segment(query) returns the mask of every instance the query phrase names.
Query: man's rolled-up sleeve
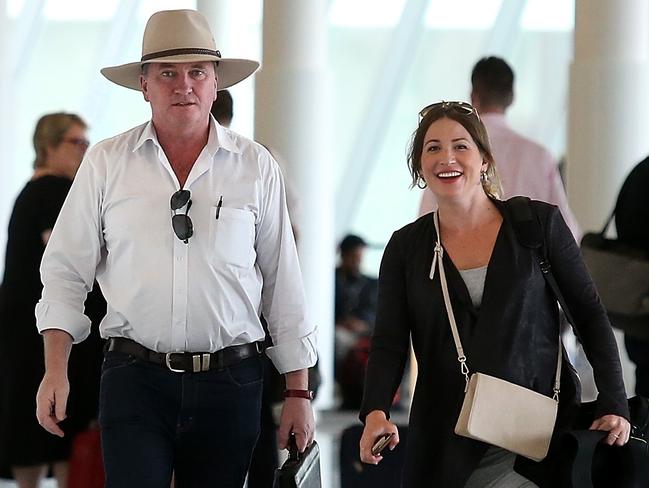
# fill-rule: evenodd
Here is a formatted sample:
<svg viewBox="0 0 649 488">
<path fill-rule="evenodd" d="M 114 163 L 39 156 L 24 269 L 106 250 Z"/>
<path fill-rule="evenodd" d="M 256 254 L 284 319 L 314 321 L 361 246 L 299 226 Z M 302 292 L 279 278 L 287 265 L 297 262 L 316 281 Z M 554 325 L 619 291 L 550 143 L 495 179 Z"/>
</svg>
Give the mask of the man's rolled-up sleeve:
<svg viewBox="0 0 649 488">
<path fill-rule="evenodd" d="M 43 256 L 40 269 L 43 286 L 42 296 L 35 309 L 38 332 L 54 328 L 63 330 L 71 335 L 75 343 L 81 342 L 89 335 L 91 322 L 84 314 L 84 303 L 88 292 L 92 289 L 97 267 L 100 261 L 103 242 L 100 217 L 103 188 L 102 172 L 92 161 L 92 151 L 85 158 L 80 167 L 54 227 Z"/>
<path fill-rule="evenodd" d="M 280 373 L 284 373 L 307 368 L 313 366 L 317 360 L 316 337 L 316 327 L 307 317 L 306 302 L 298 257 L 287 208 L 284 182 L 278 165 L 269 155 L 262 153 L 259 158 L 268 158 L 270 161 L 263 161 L 262 169 L 264 178 L 259 216 L 256 225 L 256 242 L 257 262 L 263 277 L 262 300 L 262 312 L 267 322 L 273 345 L 266 352 Z"/>
</svg>

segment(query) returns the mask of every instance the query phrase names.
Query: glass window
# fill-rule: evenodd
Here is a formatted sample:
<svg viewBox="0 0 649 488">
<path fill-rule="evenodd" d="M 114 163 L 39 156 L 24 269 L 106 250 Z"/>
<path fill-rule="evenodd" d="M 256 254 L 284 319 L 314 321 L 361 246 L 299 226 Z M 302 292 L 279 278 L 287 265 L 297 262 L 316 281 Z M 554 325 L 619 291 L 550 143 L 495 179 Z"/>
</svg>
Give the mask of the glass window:
<svg viewBox="0 0 649 488">
<path fill-rule="evenodd" d="M 452 2 L 441 0 L 431 0 L 425 19 L 425 25 L 429 27 L 440 29 L 489 29 L 495 20 L 503 0 L 482 0 L 478 2 L 471 0 L 456 0 Z"/>
<path fill-rule="evenodd" d="M 574 2 L 562 0 L 527 0 L 527 4 L 521 20 L 522 28 L 526 30 L 553 31 L 572 31 L 574 28 Z"/>
<path fill-rule="evenodd" d="M 361 28 L 364 27 L 390 27 L 396 25 L 402 12 L 405 0 L 334 0 L 330 8 L 329 19 L 332 26 L 340 26 Z"/>
<path fill-rule="evenodd" d="M 155 12 L 164 10 L 185 9 L 196 9 L 196 0 L 140 0 L 138 15 L 145 22 Z"/>
<path fill-rule="evenodd" d="M 120 0 L 104 0 L 97 2 L 93 2 L 85 0 L 43 0 L 42 14 L 47 20 L 61 21 L 74 21 L 111 20 L 115 14 Z M 196 0 L 143 0 L 139 2 L 138 11 L 139 16 L 146 20 L 154 12 L 161 10 L 188 8 L 196 9 Z M 14 18 L 21 15 L 25 6 L 25 0 L 7 0 L 7 11 L 10 18 Z"/>
</svg>

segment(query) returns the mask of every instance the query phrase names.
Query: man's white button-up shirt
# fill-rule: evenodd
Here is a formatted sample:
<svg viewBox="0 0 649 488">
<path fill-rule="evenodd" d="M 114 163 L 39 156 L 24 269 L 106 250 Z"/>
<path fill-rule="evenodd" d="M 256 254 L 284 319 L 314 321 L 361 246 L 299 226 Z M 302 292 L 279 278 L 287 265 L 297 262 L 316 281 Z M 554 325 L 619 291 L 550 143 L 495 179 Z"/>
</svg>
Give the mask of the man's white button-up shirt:
<svg viewBox="0 0 649 488">
<path fill-rule="evenodd" d="M 127 337 L 157 352 L 213 352 L 229 346 L 263 340 L 264 334 L 259 315 L 265 316 L 274 345 L 266 351 L 281 373 L 311 367 L 316 361 L 315 327 L 307 318 L 300 268 L 286 206 L 284 183 L 279 167 L 264 147 L 220 126 L 211 118 L 208 142 L 191 170 L 184 188 L 192 193 L 189 213 L 195 232 L 186 244 L 172 230 L 170 196 L 181 188 L 150 122 L 91 147 L 82 163 L 52 233 L 41 264 L 43 295 L 36 308 L 38 330 L 63 329 L 78 343 L 88 335 L 90 324 L 82 309 L 86 295 L 96 278 L 109 305 L 100 327 L 103 337 Z M 186 213 L 187 206 L 175 213 Z"/>
</svg>

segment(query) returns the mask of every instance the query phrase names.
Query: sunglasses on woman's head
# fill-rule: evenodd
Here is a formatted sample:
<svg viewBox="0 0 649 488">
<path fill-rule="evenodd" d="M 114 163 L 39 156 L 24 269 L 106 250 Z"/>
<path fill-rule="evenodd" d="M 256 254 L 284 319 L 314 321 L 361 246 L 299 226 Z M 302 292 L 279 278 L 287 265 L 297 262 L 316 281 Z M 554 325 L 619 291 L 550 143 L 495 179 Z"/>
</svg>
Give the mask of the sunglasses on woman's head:
<svg viewBox="0 0 649 488">
<path fill-rule="evenodd" d="M 193 224 L 191 219 L 188 215 L 192 203 L 191 198 L 191 191 L 182 189 L 175 192 L 171 197 L 170 204 L 171 210 L 175 213 L 172 217 L 172 225 L 175 235 L 186 244 L 188 243 L 188 239 L 193 236 Z M 186 205 L 187 207 L 185 213 L 177 214 L 176 212 Z"/>
<path fill-rule="evenodd" d="M 419 115 L 419 121 L 421 121 L 427 114 L 433 110 L 439 109 L 451 111 L 455 111 L 465 115 L 469 115 L 473 114 L 480 120 L 479 114 L 475 108 L 470 104 L 466 102 L 460 101 L 441 101 L 429 105 L 420 110 Z"/>
</svg>

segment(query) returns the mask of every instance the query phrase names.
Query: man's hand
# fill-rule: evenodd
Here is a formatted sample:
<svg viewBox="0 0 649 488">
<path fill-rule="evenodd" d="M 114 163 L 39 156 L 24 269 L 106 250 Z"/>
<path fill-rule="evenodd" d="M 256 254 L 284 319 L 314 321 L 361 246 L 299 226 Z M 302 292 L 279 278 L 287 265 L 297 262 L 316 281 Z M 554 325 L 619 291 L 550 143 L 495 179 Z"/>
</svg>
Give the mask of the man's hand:
<svg viewBox="0 0 649 488">
<path fill-rule="evenodd" d="M 288 442 L 290 434 L 294 433 L 297 446 L 299 451 L 302 452 L 314 441 L 315 425 L 314 416 L 310 400 L 303 398 L 290 397 L 285 399 L 281 414 L 278 438 L 278 444 L 280 449 L 288 449 Z M 304 390 L 308 389 L 308 369 L 303 369 L 290 372 L 285 375 L 287 389 L 291 389 Z"/>
<path fill-rule="evenodd" d="M 39 424 L 49 432 L 60 437 L 65 436 L 58 424 L 66 418 L 66 408 L 69 392 L 69 382 L 67 376 L 67 365 L 73 339 L 67 332 L 58 329 L 43 330 L 45 362 L 45 374 L 38 390 L 36 400 L 37 405 L 36 414 Z"/>
<path fill-rule="evenodd" d="M 315 423 L 313 411 L 310 400 L 302 398 L 297 398 L 291 397 L 285 399 L 282 410 L 279 429 L 278 444 L 280 449 L 288 449 L 288 440 L 291 433 L 294 433 L 297 446 L 299 451 L 302 452 L 313 442 L 315 431 Z"/>
<path fill-rule="evenodd" d="M 37 406 L 36 410 L 36 414 L 39 424 L 46 430 L 52 434 L 63 437 L 64 433 L 58 424 L 66 418 L 66 408 L 69 391 L 69 383 L 66 375 L 54 375 L 46 373 L 39 387 L 36 399 Z"/>
</svg>

